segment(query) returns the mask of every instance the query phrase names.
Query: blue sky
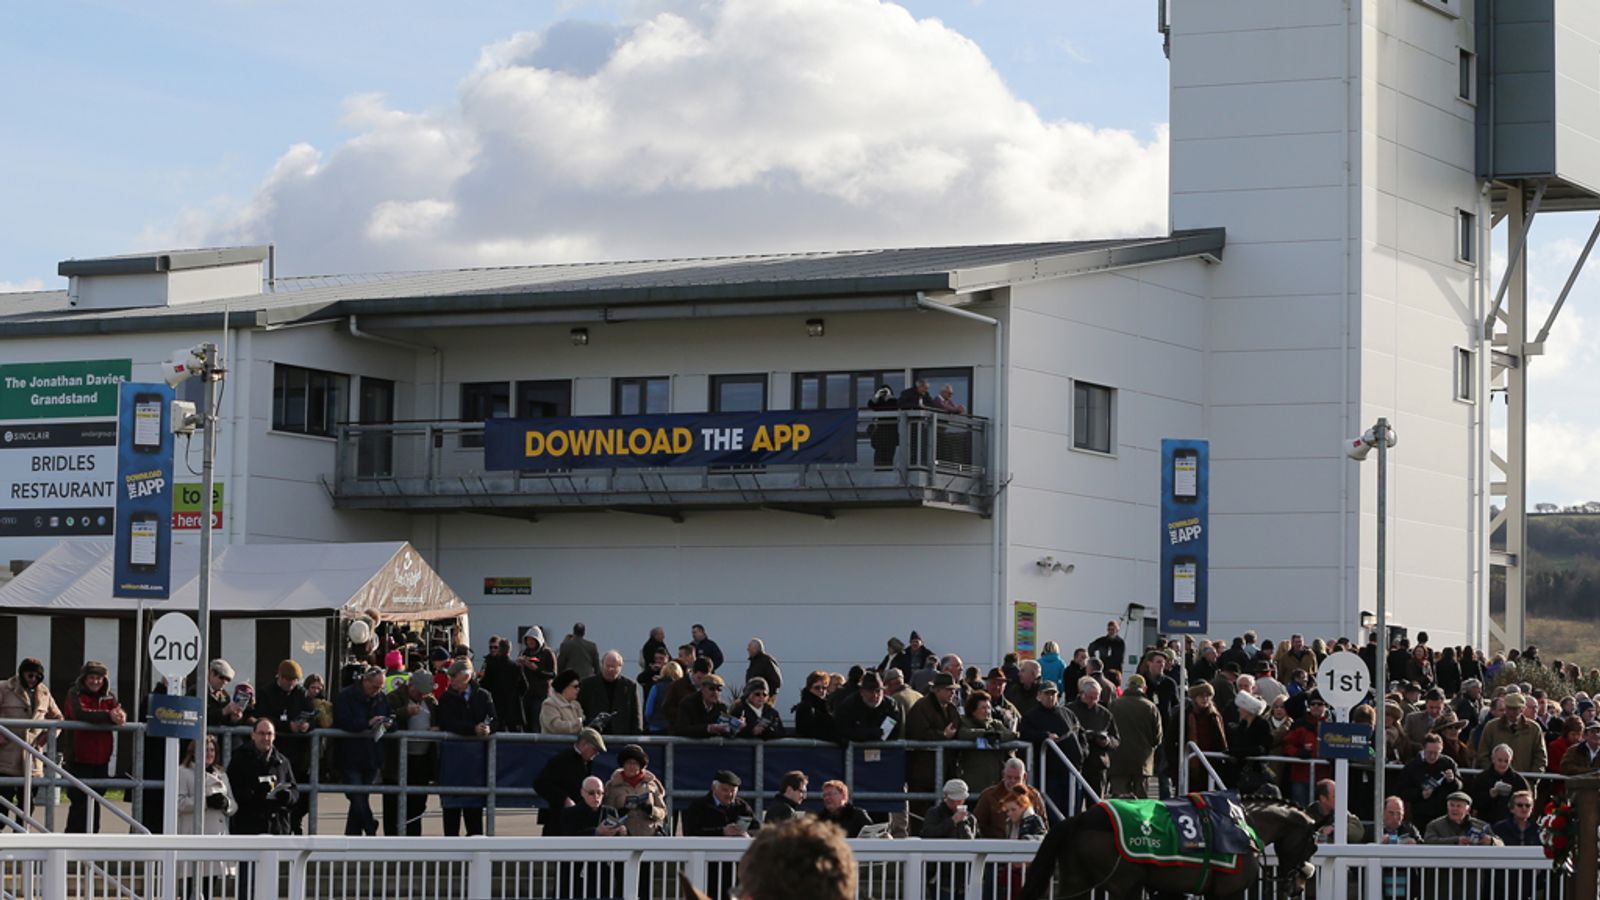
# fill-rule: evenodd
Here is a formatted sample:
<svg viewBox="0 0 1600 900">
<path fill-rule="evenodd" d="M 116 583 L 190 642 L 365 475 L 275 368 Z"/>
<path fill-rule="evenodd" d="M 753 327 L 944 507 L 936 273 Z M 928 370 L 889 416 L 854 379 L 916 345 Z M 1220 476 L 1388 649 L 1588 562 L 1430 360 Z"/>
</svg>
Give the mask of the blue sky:
<svg viewBox="0 0 1600 900">
<path fill-rule="evenodd" d="M 1018 240 L 1148 233 L 1164 229 L 1166 77 L 1153 0 L 904 0 L 900 7 L 847 0 L 564 0 L 538 3 L 176 2 L 153 4 L 90 2 L 6 5 L 0 9 L 1 160 L 0 289 L 62 286 L 54 271 L 59 259 L 200 243 L 277 240 L 285 273 L 385 269 L 915 243 Z M 1533 500 L 1600 500 L 1600 416 L 1587 398 L 1600 361 L 1587 338 L 1594 283 L 1586 275 L 1535 374 Z M 1552 300 L 1588 226 L 1569 217 L 1547 220 L 1533 267 L 1536 295 Z M 644 49 L 645 65 L 595 78 L 566 78 L 552 72 L 591 76 L 623 35 Z M 667 11 L 689 25 L 660 27 Z M 591 121 L 569 111 L 600 109 Z"/>
</svg>

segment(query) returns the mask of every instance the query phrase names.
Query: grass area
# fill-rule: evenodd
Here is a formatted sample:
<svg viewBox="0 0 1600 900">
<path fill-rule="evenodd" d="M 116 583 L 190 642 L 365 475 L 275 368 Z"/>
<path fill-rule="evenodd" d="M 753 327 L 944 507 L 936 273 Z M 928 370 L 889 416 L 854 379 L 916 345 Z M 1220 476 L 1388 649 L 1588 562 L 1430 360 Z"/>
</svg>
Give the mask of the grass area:
<svg viewBox="0 0 1600 900">
<path fill-rule="evenodd" d="M 1526 623 L 1526 635 L 1528 642 L 1538 647 L 1540 658 L 1547 662 L 1554 659 L 1575 663 L 1586 669 L 1600 666 L 1600 621 L 1537 617 L 1529 617 Z"/>
</svg>

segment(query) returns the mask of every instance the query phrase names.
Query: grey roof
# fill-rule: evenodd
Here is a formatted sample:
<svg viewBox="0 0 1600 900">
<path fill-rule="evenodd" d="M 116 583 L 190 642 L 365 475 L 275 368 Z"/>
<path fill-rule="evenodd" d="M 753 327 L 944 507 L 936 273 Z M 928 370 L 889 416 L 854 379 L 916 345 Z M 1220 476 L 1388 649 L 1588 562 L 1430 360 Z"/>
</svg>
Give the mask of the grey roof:
<svg viewBox="0 0 1600 900">
<path fill-rule="evenodd" d="M 145 274 L 246 263 L 260 263 L 267 259 L 271 251 L 266 245 L 165 251 L 155 254 L 136 254 L 61 261 L 58 266 L 58 275 L 63 276 Z"/>
<path fill-rule="evenodd" d="M 1223 229 L 1203 229 L 1150 238 L 783 254 L 281 278 L 270 293 L 159 307 L 77 311 L 68 306 L 64 291 L 0 295 L 0 324 L 6 334 L 105 333 L 220 327 L 225 310 L 235 328 L 341 318 L 345 316 L 462 315 L 523 311 L 600 310 L 680 304 L 801 304 L 826 302 L 831 310 L 848 310 L 852 299 L 991 289 L 1035 280 L 1189 257 L 1221 258 L 1225 239 Z"/>
</svg>

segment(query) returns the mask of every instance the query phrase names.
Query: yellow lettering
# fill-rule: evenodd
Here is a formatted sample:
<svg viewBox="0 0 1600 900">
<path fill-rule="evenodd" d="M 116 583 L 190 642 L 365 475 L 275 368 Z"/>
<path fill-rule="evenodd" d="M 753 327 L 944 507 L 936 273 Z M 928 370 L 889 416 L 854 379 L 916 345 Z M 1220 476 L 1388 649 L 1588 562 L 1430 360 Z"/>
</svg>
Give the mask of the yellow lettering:
<svg viewBox="0 0 1600 900">
<path fill-rule="evenodd" d="M 566 454 L 568 450 L 568 433 L 564 431 L 552 431 L 548 437 L 546 443 L 547 449 L 550 455 L 555 456 L 561 456 Z"/>
<path fill-rule="evenodd" d="M 640 428 L 628 433 L 628 451 L 635 455 L 647 455 L 651 448 L 651 436 L 648 430 Z"/>
<path fill-rule="evenodd" d="M 592 454 L 597 435 L 593 429 L 582 429 L 574 432 L 572 436 L 572 455 L 586 456 Z"/>
<path fill-rule="evenodd" d="M 665 429 L 656 429 L 654 439 L 652 443 L 651 453 L 672 453 L 672 446 L 669 432 Z"/>
<path fill-rule="evenodd" d="M 811 430 L 806 424 L 797 424 L 793 426 L 793 447 L 797 450 L 804 444 L 809 441 Z"/>
<path fill-rule="evenodd" d="M 770 439 L 765 426 L 759 426 L 750 448 L 750 452 L 771 451 L 775 449 Z"/>
<path fill-rule="evenodd" d="M 692 447 L 692 434 L 690 430 L 686 428 L 673 428 L 673 445 L 672 450 L 674 453 L 681 454 L 688 452 Z"/>
<path fill-rule="evenodd" d="M 526 433 L 525 456 L 530 458 L 542 455 L 544 451 L 544 437 L 543 433 L 535 431 L 531 431 Z"/>
<path fill-rule="evenodd" d="M 790 440 L 792 432 L 791 426 L 783 424 L 776 424 L 773 428 L 773 450 L 782 451 L 784 444 Z"/>
</svg>

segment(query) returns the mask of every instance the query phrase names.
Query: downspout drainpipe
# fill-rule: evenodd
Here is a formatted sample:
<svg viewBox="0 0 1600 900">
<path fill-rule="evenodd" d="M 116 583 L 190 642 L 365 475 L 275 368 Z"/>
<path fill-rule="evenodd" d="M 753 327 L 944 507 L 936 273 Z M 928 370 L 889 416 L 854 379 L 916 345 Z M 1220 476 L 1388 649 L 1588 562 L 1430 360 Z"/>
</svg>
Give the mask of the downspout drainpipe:
<svg viewBox="0 0 1600 900">
<path fill-rule="evenodd" d="M 988 470 L 991 501 L 992 608 L 996 617 L 993 639 L 993 660 L 1000 660 L 1004 657 L 1006 612 L 1004 575 L 1003 534 L 1005 523 L 1003 489 L 1006 466 L 1005 411 L 1007 372 L 1004 353 L 1004 326 L 999 319 L 966 310 L 948 306 L 929 300 L 923 292 L 918 292 L 916 302 L 919 309 L 935 311 L 989 325 L 994 328 L 994 357 L 992 435 Z"/>
<path fill-rule="evenodd" d="M 348 320 L 348 332 L 354 338 L 371 341 L 392 346 L 429 352 L 433 355 L 434 367 L 434 423 L 443 422 L 443 412 L 442 351 L 439 346 L 405 341 L 399 339 L 377 335 L 362 331 L 359 326 L 356 315 L 349 315 Z M 433 559 L 431 563 L 437 570 L 441 565 L 441 515 L 436 512 L 433 516 Z"/>
</svg>

